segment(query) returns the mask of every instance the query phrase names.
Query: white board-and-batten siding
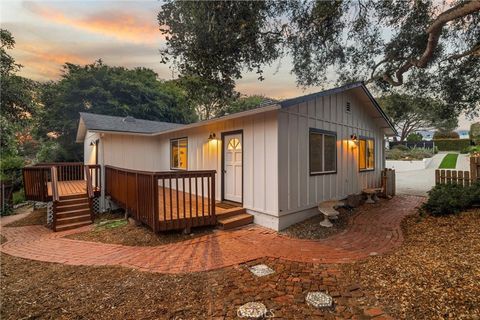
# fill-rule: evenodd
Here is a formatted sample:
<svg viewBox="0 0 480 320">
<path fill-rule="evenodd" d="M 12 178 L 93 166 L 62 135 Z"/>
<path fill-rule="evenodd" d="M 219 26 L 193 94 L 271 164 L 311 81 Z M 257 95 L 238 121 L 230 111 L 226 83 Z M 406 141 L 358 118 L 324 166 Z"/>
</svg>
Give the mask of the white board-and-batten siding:
<svg viewBox="0 0 480 320">
<path fill-rule="evenodd" d="M 351 194 L 359 194 L 363 188 L 380 186 L 381 171 L 384 167 L 383 155 L 384 135 L 383 130 L 374 122 L 373 117 L 378 115 L 372 114 L 352 92 L 344 92 L 320 97 L 279 110 L 279 156 L 279 203 L 280 229 L 318 213 L 316 207 L 320 202 L 328 200 L 340 200 Z M 315 128 L 335 132 L 337 136 L 337 173 L 318 175 L 309 175 L 309 128 Z M 372 138 L 375 142 L 375 171 L 360 172 L 358 162 L 358 146 L 350 138 L 351 134 Z M 346 101 L 350 102 L 351 112 L 346 111 Z"/>
<path fill-rule="evenodd" d="M 170 171 L 170 139 L 188 138 L 188 170 L 216 170 L 216 199 L 220 202 L 222 194 L 221 173 L 222 167 L 221 156 L 222 150 L 221 139 L 222 133 L 232 131 L 243 130 L 243 207 L 255 215 L 255 222 L 276 229 L 278 212 L 278 130 L 277 111 L 272 111 L 251 116 L 217 122 L 212 124 L 151 137 L 135 135 L 111 134 L 106 133 L 103 138 L 105 157 L 105 164 L 130 169 L 148 171 Z M 216 134 L 216 139 L 211 141 L 207 140 L 211 132 Z M 257 214 L 263 214 L 262 218 Z"/>
</svg>

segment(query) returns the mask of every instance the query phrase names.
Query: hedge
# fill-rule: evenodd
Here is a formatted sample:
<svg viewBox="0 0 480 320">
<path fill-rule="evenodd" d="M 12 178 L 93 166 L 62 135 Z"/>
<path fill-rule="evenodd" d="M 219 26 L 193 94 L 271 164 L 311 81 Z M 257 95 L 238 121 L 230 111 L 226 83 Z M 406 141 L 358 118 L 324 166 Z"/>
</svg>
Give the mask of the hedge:
<svg viewBox="0 0 480 320">
<path fill-rule="evenodd" d="M 470 139 L 435 139 L 434 142 L 439 151 L 461 151 L 465 149 L 471 145 L 471 143 Z"/>
<path fill-rule="evenodd" d="M 480 145 L 480 122 L 478 122 L 472 124 L 470 130 L 470 137 L 474 142 L 476 145 Z"/>
</svg>

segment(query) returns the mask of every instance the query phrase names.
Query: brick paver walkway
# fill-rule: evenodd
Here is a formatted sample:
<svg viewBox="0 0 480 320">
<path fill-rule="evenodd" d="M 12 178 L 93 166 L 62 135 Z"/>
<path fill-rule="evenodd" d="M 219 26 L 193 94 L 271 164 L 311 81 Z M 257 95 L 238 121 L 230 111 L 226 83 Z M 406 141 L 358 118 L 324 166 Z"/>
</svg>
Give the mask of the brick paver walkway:
<svg viewBox="0 0 480 320">
<path fill-rule="evenodd" d="M 280 258 L 294 261 L 320 263 L 340 263 L 349 262 L 364 258 L 372 254 L 381 254 L 401 244 L 403 238 L 401 233 L 400 222 L 406 215 L 414 213 L 417 206 L 422 202 L 423 198 L 411 196 L 398 196 L 391 200 L 384 200 L 377 204 L 361 206 L 348 229 L 327 239 L 314 241 L 288 238 L 273 231 L 256 226 L 230 231 L 221 231 L 186 241 L 154 247 L 137 247 L 81 241 L 63 238 L 65 235 L 88 230 L 90 226 L 68 231 L 55 233 L 42 226 L 32 226 L 11 228 L 3 227 L 0 232 L 9 240 L 1 246 L 1 251 L 14 256 L 35 260 L 73 265 L 118 265 L 146 271 L 169 273 L 177 273 L 209 270 L 242 263 L 264 257 Z"/>
</svg>

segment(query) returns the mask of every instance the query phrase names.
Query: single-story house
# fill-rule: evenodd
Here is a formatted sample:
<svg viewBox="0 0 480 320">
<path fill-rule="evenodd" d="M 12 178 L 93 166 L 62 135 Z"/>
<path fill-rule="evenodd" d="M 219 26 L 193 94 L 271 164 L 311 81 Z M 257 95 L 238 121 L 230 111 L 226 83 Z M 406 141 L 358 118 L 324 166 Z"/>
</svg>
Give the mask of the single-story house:
<svg viewBox="0 0 480 320">
<path fill-rule="evenodd" d="M 85 113 L 80 114 L 77 136 L 77 142 L 84 144 L 85 164 L 95 164 L 133 170 L 159 172 L 170 171 L 215 170 L 214 198 L 218 202 L 226 201 L 241 204 L 254 218 L 254 223 L 276 230 L 283 229 L 318 213 L 317 206 L 321 201 L 342 199 L 352 194 L 359 194 L 363 188 L 379 187 L 381 183 L 381 172 L 385 167 L 384 145 L 386 137 L 397 134 L 391 122 L 362 82 L 348 85 L 262 106 L 254 109 L 186 125 Z"/>
</svg>

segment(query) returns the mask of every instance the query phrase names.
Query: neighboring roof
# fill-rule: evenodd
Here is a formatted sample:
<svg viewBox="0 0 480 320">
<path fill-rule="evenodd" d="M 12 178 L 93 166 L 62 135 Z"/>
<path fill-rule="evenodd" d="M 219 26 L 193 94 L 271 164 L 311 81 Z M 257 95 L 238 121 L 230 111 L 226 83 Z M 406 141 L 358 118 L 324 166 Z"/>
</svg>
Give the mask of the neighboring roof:
<svg viewBox="0 0 480 320">
<path fill-rule="evenodd" d="M 178 128 L 185 125 L 173 123 L 137 119 L 129 116 L 127 117 L 122 117 L 103 115 L 90 113 L 80 112 L 80 122 L 77 134 L 77 142 L 83 141 L 83 137 L 86 130 L 97 131 L 122 132 L 144 134 L 152 134 Z"/>
<path fill-rule="evenodd" d="M 188 129 L 226 120 L 243 117 L 278 109 L 285 108 L 320 97 L 339 93 L 350 90 L 362 94 L 362 99 L 365 103 L 370 102 L 373 107 L 380 115 L 382 128 L 386 130 L 388 135 L 396 135 L 397 132 L 390 120 L 366 87 L 361 81 L 339 87 L 278 102 L 276 101 L 268 101 L 253 109 L 198 122 L 186 125 L 137 119 L 130 117 L 125 118 L 87 113 L 80 113 L 80 122 L 77 134 L 77 142 L 82 142 L 85 136 L 86 130 L 102 132 L 123 133 L 127 133 L 145 135 L 157 135 L 164 134 L 180 130 Z"/>
</svg>

